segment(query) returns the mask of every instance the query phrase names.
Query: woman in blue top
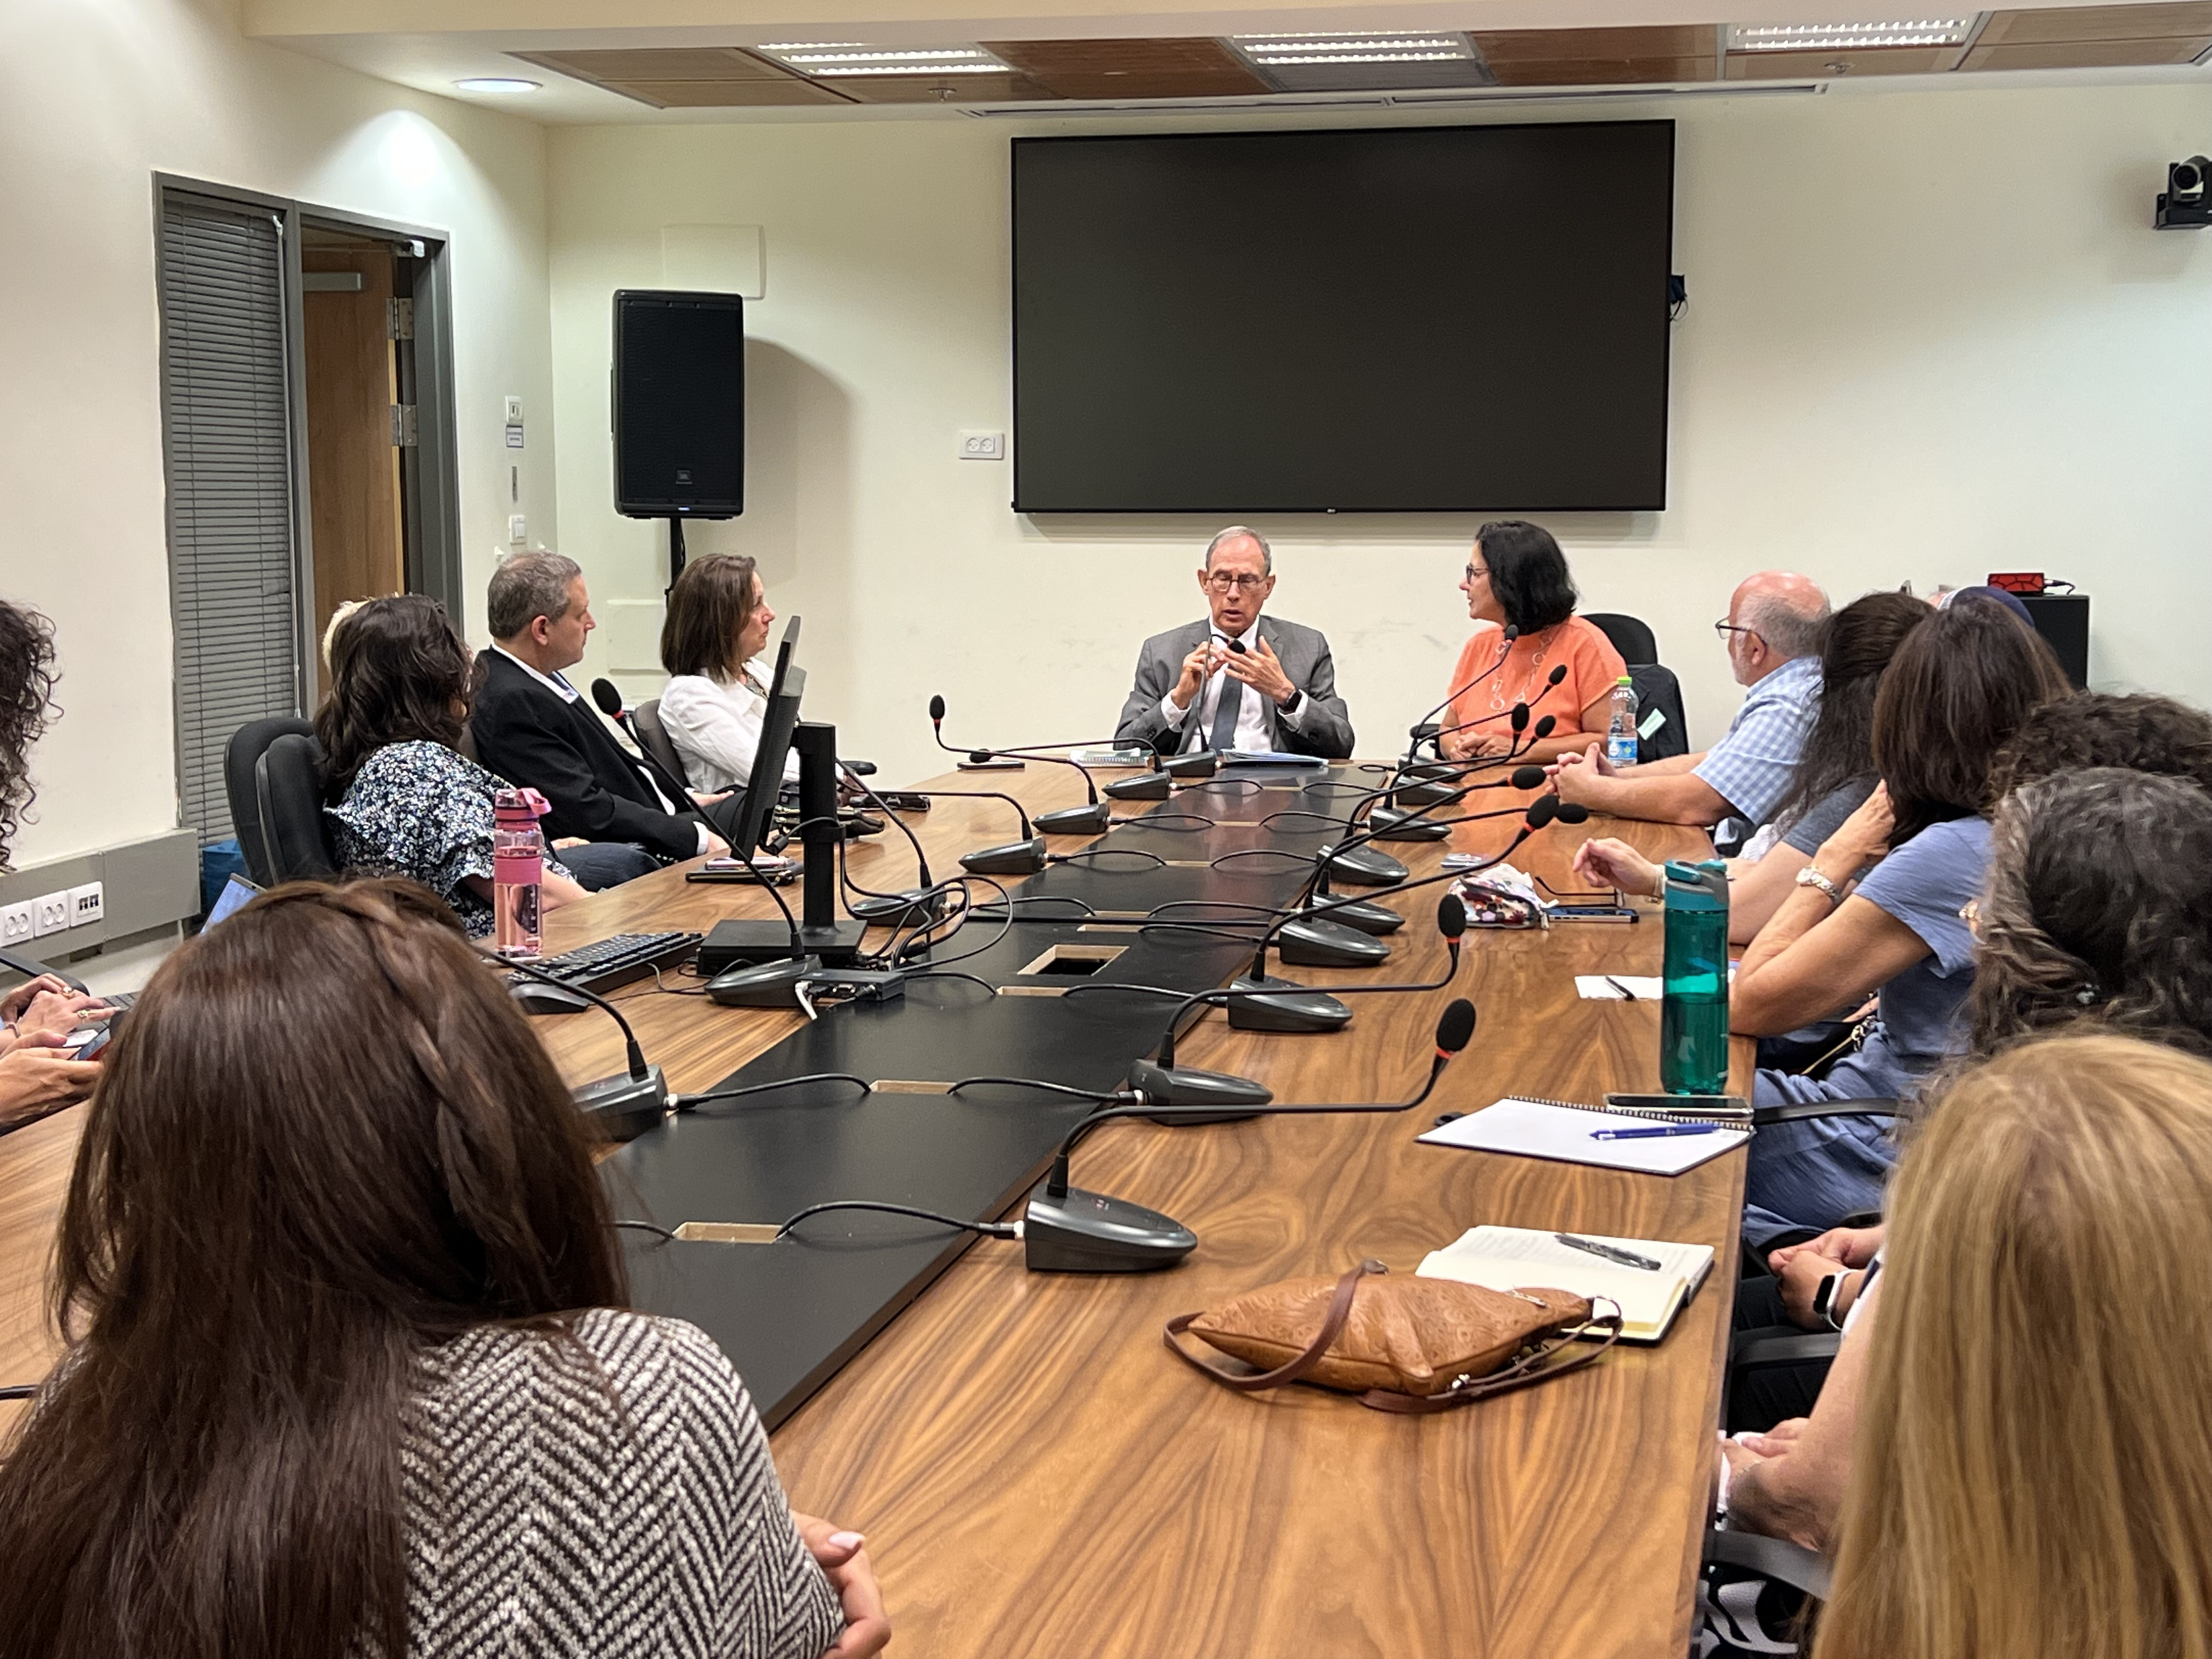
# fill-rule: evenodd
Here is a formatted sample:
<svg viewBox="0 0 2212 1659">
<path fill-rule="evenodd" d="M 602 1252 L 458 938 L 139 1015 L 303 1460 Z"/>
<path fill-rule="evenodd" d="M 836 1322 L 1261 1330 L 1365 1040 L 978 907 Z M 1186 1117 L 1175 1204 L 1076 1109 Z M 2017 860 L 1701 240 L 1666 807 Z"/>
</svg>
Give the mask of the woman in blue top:
<svg viewBox="0 0 2212 1659">
<path fill-rule="evenodd" d="M 1960 912 L 1980 893 L 1990 856 L 1989 773 L 1991 759 L 2032 710 L 2069 691 L 2056 655 L 2035 633 L 1999 606 L 1966 604 L 1937 612 L 1905 640 L 1882 679 L 1874 714 L 1873 757 L 1882 785 L 1819 849 L 1789 898 L 1746 951 L 1733 985 L 1730 1024 L 1739 1035 L 1776 1035 L 1849 1009 L 1878 992 L 1880 1013 L 1860 1050 L 1836 1063 L 1821 1080 L 1761 1071 L 1754 1088 L 1755 1104 L 1905 1097 L 1956 1045 L 1960 1011 L 1972 984 L 1974 939 Z M 1794 1228 L 1826 1231 L 1852 1212 L 1876 1206 L 1896 1152 L 1882 1119 L 1850 1115 L 1797 1121 L 1761 1129 L 1749 1149 L 1744 1237 L 1756 1246 Z"/>
</svg>

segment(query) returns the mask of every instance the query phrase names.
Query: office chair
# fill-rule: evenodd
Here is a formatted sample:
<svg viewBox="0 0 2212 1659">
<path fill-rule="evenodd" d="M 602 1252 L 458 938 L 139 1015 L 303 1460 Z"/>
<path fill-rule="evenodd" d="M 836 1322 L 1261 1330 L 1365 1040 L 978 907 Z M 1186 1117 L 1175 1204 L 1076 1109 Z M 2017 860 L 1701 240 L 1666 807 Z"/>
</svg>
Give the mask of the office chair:
<svg viewBox="0 0 2212 1659">
<path fill-rule="evenodd" d="M 1640 619 L 1620 613 L 1585 613 L 1585 619 L 1601 629 L 1631 670 L 1639 665 L 1653 665 L 1658 662 L 1655 635 L 1650 628 Z"/>
<path fill-rule="evenodd" d="M 656 698 L 641 702 L 630 712 L 636 739 L 647 754 L 669 775 L 690 785 L 688 770 L 659 715 L 659 699 Z"/>
<path fill-rule="evenodd" d="M 311 732 L 278 735 L 265 749 L 256 765 L 256 788 L 261 830 L 268 857 L 270 884 L 300 879 L 329 879 L 337 872 L 337 857 L 323 811 L 319 773 L 321 751 Z"/>
<path fill-rule="evenodd" d="M 258 887 L 271 886 L 276 881 L 264 834 L 256 771 L 265 750 L 279 737 L 312 734 L 312 723 L 295 716 L 277 716 L 250 721 L 234 732 L 226 744 L 223 768 L 226 793 L 236 836 L 251 878 Z"/>
<path fill-rule="evenodd" d="M 1629 674 L 1638 697 L 1639 729 L 1647 724 L 1655 708 L 1665 717 L 1648 735 L 1639 735 L 1638 762 L 1649 763 L 1689 753 L 1691 749 L 1686 729 L 1686 713 L 1679 680 L 1672 670 L 1657 663 L 1630 665 Z"/>
</svg>

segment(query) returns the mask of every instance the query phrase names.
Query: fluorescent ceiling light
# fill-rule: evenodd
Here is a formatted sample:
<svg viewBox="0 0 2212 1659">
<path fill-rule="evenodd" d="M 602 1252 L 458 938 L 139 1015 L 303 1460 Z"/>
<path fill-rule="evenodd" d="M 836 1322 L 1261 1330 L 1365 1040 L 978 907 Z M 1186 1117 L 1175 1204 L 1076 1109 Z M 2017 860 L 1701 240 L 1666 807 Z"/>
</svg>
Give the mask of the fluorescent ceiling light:
<svg viewBox="0 0 2212 1659">
<path fill-rule="evenodd" d="M 1807 24 L 1730 24 L 1727 47 L 1732 52 L 1827 51 L 1858 48 L 1963 46 L 1972 29 L 1973 15 L 1880 21 Z"/>
<path fill-rule="evenodd" d="M 457 81 L 454 84 L 460 90 L 477 94 L 526 94 L 540 89 L 542 83 L 534 81 L 508 77 L 470 77 Z"/>
<path fill-rule="evenodd" d="M 776 43 L 757 46 L 752 50 L 802 74 L 815 77 L 902 75 L 1003 74 L 1009 67 L 992 54 L 973 46 L 929 47 L 891 47 L 847 42 Z"/>
<path fill-rule="evenodd" d="M 1251 64 L 1263 65 L 1352 64 L 1473 60 L 1474 54 L 1465 35 L 1455 33 L 1347 31 L 1328 33 L 1312 33 L 1231 36 L 1231 46 Z"/>
</svg>

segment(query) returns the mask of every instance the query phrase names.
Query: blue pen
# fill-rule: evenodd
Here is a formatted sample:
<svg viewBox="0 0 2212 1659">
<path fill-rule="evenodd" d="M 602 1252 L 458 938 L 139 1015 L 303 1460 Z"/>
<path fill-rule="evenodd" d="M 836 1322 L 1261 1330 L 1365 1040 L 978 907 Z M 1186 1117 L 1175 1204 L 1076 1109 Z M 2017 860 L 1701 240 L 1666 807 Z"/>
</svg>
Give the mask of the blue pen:
<svg viewBox="0 0 2212 1659">
<path fill-rule="evenodd" d="M 1713 1133 L 1723 1126 L 1709 1122 L 1697 1122 L 1664 1125 L 1625 1129 L 1602 1129 L 1593 1132 L 1590 1138 L 1607 1141 L 1670 1137 Z"/>
</svg>

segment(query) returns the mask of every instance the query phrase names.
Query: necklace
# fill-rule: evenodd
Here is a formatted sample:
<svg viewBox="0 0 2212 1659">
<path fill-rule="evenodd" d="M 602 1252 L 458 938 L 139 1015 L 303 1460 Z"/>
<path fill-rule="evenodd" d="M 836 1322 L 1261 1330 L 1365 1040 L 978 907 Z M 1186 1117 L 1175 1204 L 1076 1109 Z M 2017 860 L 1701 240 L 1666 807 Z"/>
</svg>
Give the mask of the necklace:
<svg viewBox="0 0 2212 1659">
<path fill-rule="evenodd" d="M 1528 692 L 1534 687 L 1545 665 L 1547 652 L 1556 632 L 1556 627 L 1544 630 L 1534 637 L 1534 651 L 1518 696 L 1510 701 L 1514 703 L 1529 702 Z M 1504 678 L 1502 673 L 1492 684 L 1491 708 L 1495 712 L 1502 712 L 1510 706 L 1505 696 Z"/>
</svg>

